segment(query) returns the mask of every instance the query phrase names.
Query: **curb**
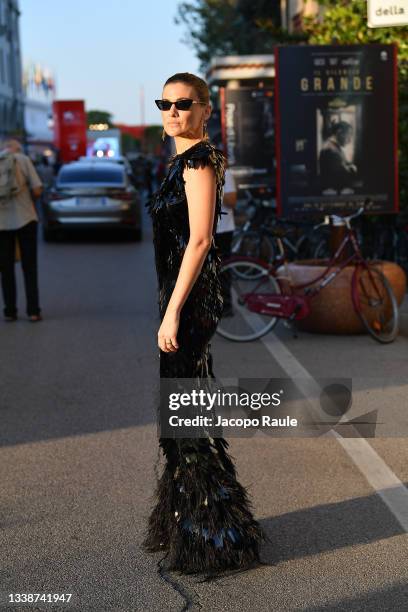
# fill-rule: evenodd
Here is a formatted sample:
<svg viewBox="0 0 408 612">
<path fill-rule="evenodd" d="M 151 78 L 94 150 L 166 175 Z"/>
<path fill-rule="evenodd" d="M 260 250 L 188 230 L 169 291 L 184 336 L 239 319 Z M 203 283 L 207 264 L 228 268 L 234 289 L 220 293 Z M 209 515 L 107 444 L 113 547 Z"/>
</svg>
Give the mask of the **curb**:
<svg viewBox="0 0 408 612">
<path fill-rule="evenodd" d="M 399 311 L 399 326 L 400 334 L 406 336 L 408 336 L 408 295 L 406 295 L 403 301 L 400 306 Z"/>
</svg>

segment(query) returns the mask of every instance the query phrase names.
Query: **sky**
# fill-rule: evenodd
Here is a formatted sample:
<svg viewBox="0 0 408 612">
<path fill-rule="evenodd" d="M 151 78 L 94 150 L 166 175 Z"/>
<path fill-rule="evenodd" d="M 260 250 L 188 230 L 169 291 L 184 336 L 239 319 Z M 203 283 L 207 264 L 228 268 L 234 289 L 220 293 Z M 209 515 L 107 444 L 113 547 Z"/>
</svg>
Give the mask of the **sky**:
<svg viewBox="0 0 408 612">
<path fill-rule="evenodd" d="M 192 72 L 201 76 L 198 70 L 199 63 L 192 49 L 181 41 L 185 35 L 185 26 L 173 23 L 179 0 L 19 0 L 21 14 L 20 21 L 20 32 L 23 62 L 28 61 L 39 63 L 50 68 L 57 78 L 57 99 L 84 99 L 88 110 L 97 109 L 112 112 L 114 121 L 119 123 L 140 124 L 142 119 L 141 106 L 141 88 L 144 92 L 145 124 L 161 124 L 160 112 L 154 104 L 154 99 L 161 97 L 163 84 L 168 77 L 177 72 Z"/>
</svg>

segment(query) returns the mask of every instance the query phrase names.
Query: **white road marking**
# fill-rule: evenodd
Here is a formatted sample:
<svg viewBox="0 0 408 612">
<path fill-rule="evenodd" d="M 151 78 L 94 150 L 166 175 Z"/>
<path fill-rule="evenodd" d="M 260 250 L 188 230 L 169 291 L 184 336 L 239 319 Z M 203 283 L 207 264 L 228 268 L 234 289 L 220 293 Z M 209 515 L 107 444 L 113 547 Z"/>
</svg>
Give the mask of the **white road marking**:
<svg viewBox="0 0 408 612">
<path fill-rule="evenodd" d="M 408 490 L 377 453 L 365 438 L 344 438 L 338 433 L 331 430 L 330 433 L 335 436 L 338 441 L 359 469 L 376 492 L 382 499 L 392 513 L 405 531 L 408 532 Z"/>
<path fill-rule="evenodd" d="M 381 498 L 405 532 L 408 532 L 408 490 L 400 480 L 392 471 L 365 438 L 344 438 L 336 432 L 332 430 L 323 435 L 334 437 L 342 446 L 345 451 L 375 491 Z M 321 387 L 318 383 L 281 340 L 271 331 L 270 333 L 260 339 L 268 351 L 281 367 L 300 389 L 304 386 L 304 391 Z"/>
</svg>

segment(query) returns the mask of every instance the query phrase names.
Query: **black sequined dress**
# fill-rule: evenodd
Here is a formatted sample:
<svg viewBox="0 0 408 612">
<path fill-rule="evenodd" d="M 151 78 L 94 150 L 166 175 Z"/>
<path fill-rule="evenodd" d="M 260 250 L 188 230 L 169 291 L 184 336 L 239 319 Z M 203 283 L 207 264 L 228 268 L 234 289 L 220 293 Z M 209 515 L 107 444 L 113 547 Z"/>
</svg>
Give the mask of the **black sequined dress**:
<svg viewBox="0 0 408 612">
<path fill-rule="evenodd" d="M 234 465 L 227 452 L 228 444 L 224 439 L 206 436 L 195 439 L 178 439 L 160 438 L 159 443 L 167 461 L 156 490 L 154 507 L 149 519 L 147 535 L 143 546 L 149 551 L 167 550 L 168 568 L 186 573 L 215 571 L 247 567 L 259 560 L 258 545 L 265 536 L 260 526 L 252 515 L 246 489 L 237 481 Z M 159 289 L 159 309 L 161 321 L 176 282 L 181 262 L 189 237 L 188 209 L 184 186 L 183 171 L 186 167 L 195 168 L 210 165 L 214 168 L 217 184 L 214 235 L 221 208 L 225 170 L 225 160 L 222 153 L 207 141 L 200 141 L 181 154 L 172 157 L 166 176 L 159 189 L 147 204 L 152 218 L 156 265 Z M 179 348 L 175 353 L 160 351 L 160 376 L 180 378 L 214 377 L 209 343 L 222 313 L 222 295 L 218 272 L 220 264 L 214 241 L 196 281 L 182 309 L 177 337 Z"/>
</svg>

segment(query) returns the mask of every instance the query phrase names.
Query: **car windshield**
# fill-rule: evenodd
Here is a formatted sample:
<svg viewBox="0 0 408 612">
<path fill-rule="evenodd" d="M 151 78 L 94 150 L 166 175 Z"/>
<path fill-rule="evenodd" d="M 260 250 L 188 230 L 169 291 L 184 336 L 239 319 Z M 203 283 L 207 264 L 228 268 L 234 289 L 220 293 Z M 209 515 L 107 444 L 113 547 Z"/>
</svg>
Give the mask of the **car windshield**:
<svg viewBox="0 0 408 612">
<path fill-rule="evenodd" d="M 58 177 L 58 185 L 65 185 L 83 183 L 93 183 L 119 185 L 123 185 L 125 181 L 123 170 L 120 166 L 118 167 L 112 167 L 108 168 L 104 167 L 62 168 Z"/>
</svg>

